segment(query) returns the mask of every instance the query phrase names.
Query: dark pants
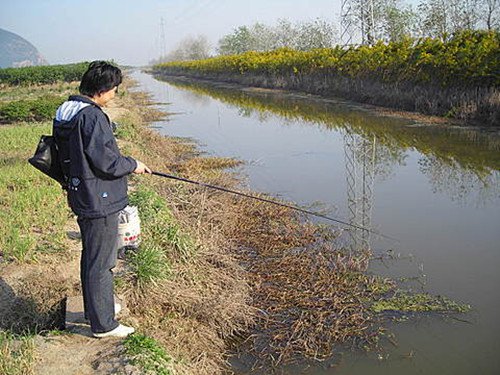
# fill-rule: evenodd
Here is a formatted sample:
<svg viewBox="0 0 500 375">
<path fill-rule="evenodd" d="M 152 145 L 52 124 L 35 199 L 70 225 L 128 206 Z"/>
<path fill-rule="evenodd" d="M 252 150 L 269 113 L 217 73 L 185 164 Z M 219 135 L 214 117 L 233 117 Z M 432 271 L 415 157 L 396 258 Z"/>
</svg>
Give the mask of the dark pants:
<svg viewBox="0 0 500 375">
<path fill-rule="evenodd" d="M 113 269 L 116 265 L 117 251 L 118 213 L 103 218 L 91 219 L 78 217 L 78 222 L 81 232 L 83 248 L 80 267 L 85 315 L 89 318 L 92 332 L 97 333 L 107 332 L 117 327 L 119 323 L 115 320 L 114 316 Z"/>
</svg>

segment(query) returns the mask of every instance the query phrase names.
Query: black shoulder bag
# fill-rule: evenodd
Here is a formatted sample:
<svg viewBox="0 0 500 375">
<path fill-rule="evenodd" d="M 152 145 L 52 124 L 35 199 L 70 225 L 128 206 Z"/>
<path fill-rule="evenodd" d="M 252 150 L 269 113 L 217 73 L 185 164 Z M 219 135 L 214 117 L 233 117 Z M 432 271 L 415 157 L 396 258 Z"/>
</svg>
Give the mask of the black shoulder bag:
<svg viewBox="0 0 500 375">
<path fill-rule="evenodd" d="M 48 176 L 60 183 L 64 187 L 66 184 L 66 180 L 59 161 L 58 148 L 54 136 L 42 135 L 39 142 L 33 157 L 28 159 L 29 163 Z"/>
</svg>

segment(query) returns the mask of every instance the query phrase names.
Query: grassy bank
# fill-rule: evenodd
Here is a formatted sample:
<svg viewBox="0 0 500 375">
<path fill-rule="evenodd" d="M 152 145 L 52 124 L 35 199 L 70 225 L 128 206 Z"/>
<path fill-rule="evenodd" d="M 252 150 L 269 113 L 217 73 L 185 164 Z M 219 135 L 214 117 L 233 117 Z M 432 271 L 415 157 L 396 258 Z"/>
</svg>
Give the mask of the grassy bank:
<svg viewBox="0 0 500 375">
<path fill-rule="evenodd" d="M 60 327 L 64 320 L 63 311 L 64 297 L 74 292 L 74 285 L 67 275 L 67 271 L 59 268 L 70 259 L 65 231 L 70 214 L 60 187 L 30 166 L 27 161 L 39 139 L 40 135 L 50 133 L 52 124 L 46 123 L 18 123 L 6 126 L 0 126 L 0 330 L 0 374 L 33 374 L 37 355 L 34 342 L 34 335 L 39 332 Z"/>
<path fill-rule="evenodd" d="M 162 75 L 182 75 L 261 87 L 295 90 L 326 96 L 339 96 L 366 103 L 460 119 L 486 125 L 500 125 L 500 99 L 498 73 L 500 36 L 498 32 L 467 31 L 458 34 L 446 42 L 431 39 L 413 40 L 387 44 L 379 43 L 372 47 L 364 46 L 345 50 L 341 48 L 315 50 L 307 52 L 284 49 L 268 52 L 248 52 L 240 55 L 222 56 L 204 60 L 161 64 L 153 67 L 154 73 Z"/>
<path fill-rule="evenodd" d="M 116 280 L 116 290 L 125 298 L 130 315 L 124 319 L 139 332 L 125 341 L 122 354 L 146 373 L 221 374 L 230 372 L 226 359 L 236 352 L 249 354 L 253 361 L 261 365 L 279 364 L 305 359 L 323 359 L 333 356 L 335 347 L 346 343 L 374 348 L 381 331 L 381 317 L 370 307 L 394 294 L 395 283 L 366 273 L 370 255 L 367 250 L 350 256 L 336 241 L 339 235 L 336 229 L 313 225 L 303 217 L 282 207 L 277 207 L 147 175 L 131 176 L 131 202 L 139 207 L 142 222 L 143 240 L 138 250 L 127 253 L 127 260 Z M 2 301 L 10 301 L 0 306 L 0 329 L 7 335 L 52 329 L 60 301 L 66 296 L 79 295 L 78 268 L 67 269 L 70 262 L 77 267 L 78 252 L 69 252 L 65 226 L 74 222 L 58 187 L 26 163 L 40 135 L 49 131 L 49 124 L 16 123 L 0 127 L 0 165 L 3 179 L 0 184 L 1 225 L 2 234 L 7 236 L 17 228 L 22 228 L 14 239 L 0 243 L 3 257 L 0 265 Z M 150 100 L 146 95 L 126 90 L 132 84 L 126 81 L 124 89 L 107 111 L 119 125 L 117 135 L 122 152 L 142 160 L 153 169 L 177 174 L 188 178 L 249 192 L 230 168 L 239 165 L 238 161 L 226 158 L 202 157 L 192 144 L 159 135 L 147 125 L 160 114 L 149 106 Z M 30 351 L 18 352 L 19 336 L 9 336 L 1 353 L 0 363 L 22 365 L 15 359 L 26 358 L 26 373 L 32 372 L 34 360 Z"/>
</svg>

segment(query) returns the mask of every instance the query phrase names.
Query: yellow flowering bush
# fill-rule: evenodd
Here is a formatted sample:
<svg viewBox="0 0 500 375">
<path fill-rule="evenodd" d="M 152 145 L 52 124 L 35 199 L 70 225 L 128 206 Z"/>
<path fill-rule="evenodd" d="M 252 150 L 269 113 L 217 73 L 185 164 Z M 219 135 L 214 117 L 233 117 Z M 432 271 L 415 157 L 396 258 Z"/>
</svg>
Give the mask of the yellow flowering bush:
<svg viewBox="0 0 500 375">
<path fill-rule="evenodd" d="M 442 86 L 459 85 L 499 86 L 500 82 L 500 33 L 496 31 L 479 31 L 467 30 L 457 34 L 447 42 L 429 38 L 414 40 L 409 38 L 399 42 L 386 43 L 380 42 L 372 46 L 363 46 L 347 48 L 338 47 L 326 49 L 317 49 L 309 51 L 299 51 L 285 48 L 264 52 L 249 51 L 241 54 L 220 56 L 202 60 L 175 62 L 156 65 L 153 69 L 159 73 L 166 72 L 179 73 L 198 72 L 204 74 L 217 74 L 230 73 L 235 74 L 306 75 L 320 72 L 330 75 L 336 74 L 356 78 L 364 78 L 380 80 L 384 82 L 397 82 L 434 83 Z"/>
</svg>

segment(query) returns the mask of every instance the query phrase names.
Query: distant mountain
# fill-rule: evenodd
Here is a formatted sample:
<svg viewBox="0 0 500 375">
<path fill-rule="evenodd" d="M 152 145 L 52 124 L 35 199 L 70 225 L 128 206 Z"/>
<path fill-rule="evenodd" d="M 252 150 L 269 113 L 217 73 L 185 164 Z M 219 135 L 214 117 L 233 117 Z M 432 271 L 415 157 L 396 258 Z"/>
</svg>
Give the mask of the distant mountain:
<svg viewBox="0 0 500 375">
<path fill-rule="evenodd" d="M 40 65 L 45 65 L 49 63 L 42 57 L 36 48 L 28 41 L 16 34 L 0 28 L 0 68 L 13 67 L 18 67 Z"/>
</svg>

